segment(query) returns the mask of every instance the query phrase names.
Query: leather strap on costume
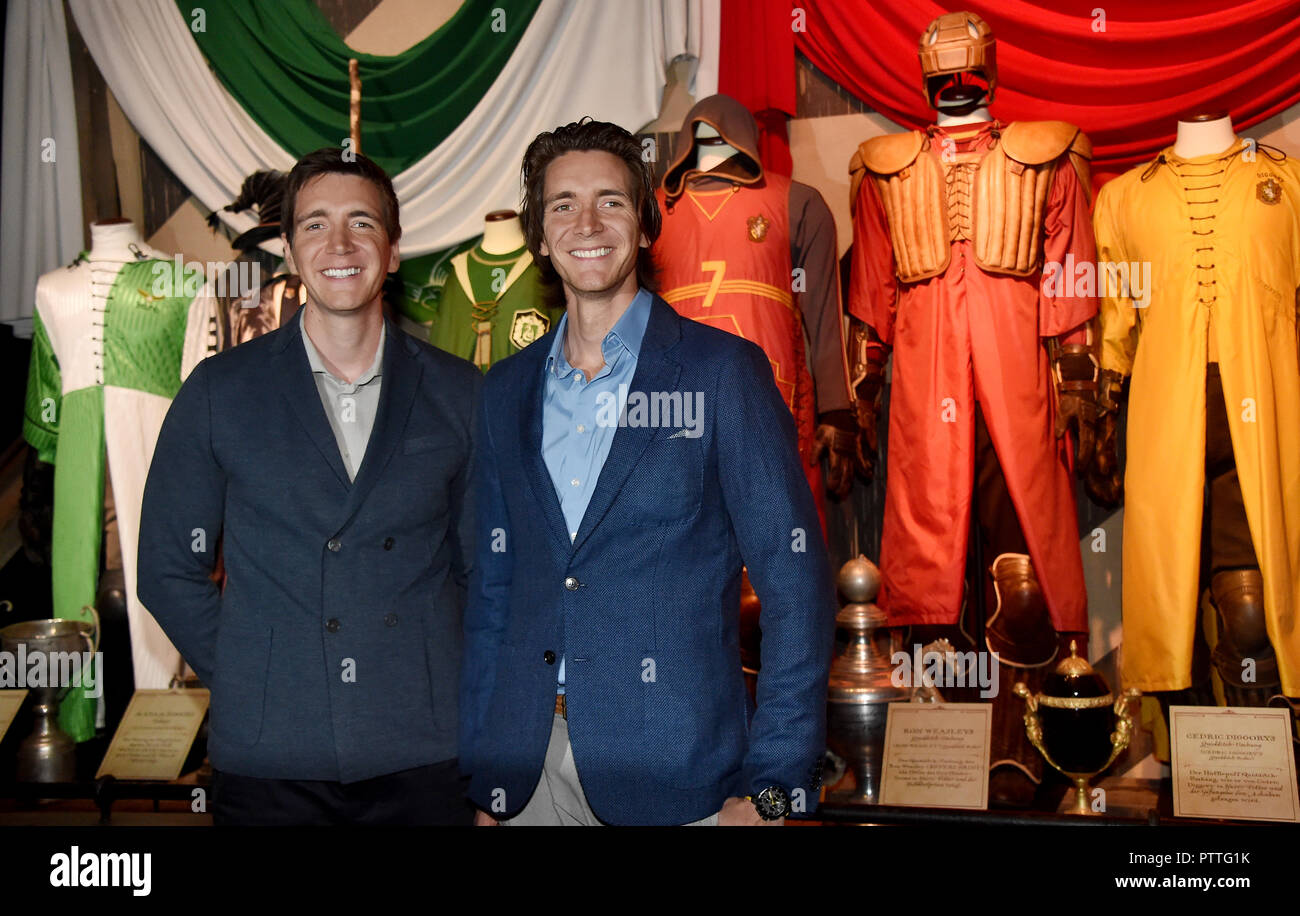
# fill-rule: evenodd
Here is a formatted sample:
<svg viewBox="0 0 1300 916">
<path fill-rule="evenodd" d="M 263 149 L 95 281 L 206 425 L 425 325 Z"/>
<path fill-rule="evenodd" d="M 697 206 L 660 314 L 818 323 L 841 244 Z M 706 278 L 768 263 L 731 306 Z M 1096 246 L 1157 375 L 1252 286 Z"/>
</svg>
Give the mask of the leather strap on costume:
<svg viewBox="0 0 1300 916">
<path fill-rule="evenodd" d="M 1004 553 L 997 557 L 991 567 L 997 599 L 997 608 L 986 626 L 986 642 L 990 650 L 997 654 L 1000 662 L 1015 667 L 1038 667 L 1051 663 L 1057 652 L 1057 638 L 1042 591 L 1029 556 L 1024 554 Z"/>
<path fill-rule="evenodd" d="M 929 151 L 931 139 L 920 131 L 882 136 L 863 142 L 850 164 L 853 200 L 866 176 L 875 182 L 889 225 L 897 275 L 902 282 L 917 282 L 943 273 L 947 268 L 952 242 L 966 235 L 965 227 L 973 222 L 974 255 L 978 266 L 991 273 L 1028 276 L 1041 269 L 1043 225 L 1047 200 L 1058 159 L 1067 153 L 1086 190 L 1089 186 L 1090 143 L 1076 126 L 1058 121 L 1010 123 L 1002 132 L 998 143 L 978 160 L 970 196 L 948 192 L 946 171 L 966 190 L 971 167 L 968 161 L 941 164 Z"/>
</svg>

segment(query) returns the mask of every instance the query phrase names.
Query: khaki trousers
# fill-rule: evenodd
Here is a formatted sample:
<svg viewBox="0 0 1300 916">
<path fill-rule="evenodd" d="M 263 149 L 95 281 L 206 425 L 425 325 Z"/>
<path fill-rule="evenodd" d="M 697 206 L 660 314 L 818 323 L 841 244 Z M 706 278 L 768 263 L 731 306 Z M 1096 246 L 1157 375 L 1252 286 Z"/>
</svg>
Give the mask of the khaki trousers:
<svg viewBox="0 0 1300 916">
<path fill-rule="evenodd" d="M 542 773 L 533 795 L 525 807 L 516 817 L 499 822 L 505 826 L 599 826 L 603 825 L 588 805 L 580 783 L 568 736 L 567 720 L 558 714 L 553 717 L 552 729 Z M 684 826 L 717 826 L 719 814 L 715 813 L 707 817 Z"/>
</svg>

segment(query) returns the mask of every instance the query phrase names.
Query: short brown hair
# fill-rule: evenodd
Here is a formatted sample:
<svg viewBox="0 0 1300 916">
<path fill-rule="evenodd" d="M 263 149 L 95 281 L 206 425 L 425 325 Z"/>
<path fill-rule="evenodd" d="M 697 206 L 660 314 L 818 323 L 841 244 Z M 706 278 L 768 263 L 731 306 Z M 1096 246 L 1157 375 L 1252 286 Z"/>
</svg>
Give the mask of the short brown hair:
<svg viewBox="0 0 1300 916">
<path fill-rule="evenodd" d="M 642 145 L 633 134 L 613 123 L 596 121 L 588 117 L 539 135 L 531 142 L 525 154 L 521 172 L 522 198 L 520 216 L 528 249 L 537 263 L 543 279 L 551 285 L 559 280 L 549 259 L 539 253 L 544 240 L 543 228 L 545 175 L 550 163 L 565 153 L 581 151 L 605 151 L 622 159 L 628 169 L 640 230 L 652 245 L 660 235 L 662 219 L 655 193 L 655 184 L 650 165 L 643 154 Z M 639 248 L 637 260 L 637 280 L 640 286 L 652 291 L 657 288 L 655 265 L 649 248 Z"/>
<path fill-rule="evenodd" d="M 296 194 L 310 181 L 324 174 L 335 173 L 359 176 L 375 185 L 380 190 L 381 212 L 380 216 L 391 244 L 400 239 L 399 205 L 391 180 L 380 166 L 362 154 L 337 148 L 321 148 L 300 158 L 288 175 L 285 184 L 281 218 L 281 230 L 291 245 L 293 240 L 296 218 Z"/>
</svg>

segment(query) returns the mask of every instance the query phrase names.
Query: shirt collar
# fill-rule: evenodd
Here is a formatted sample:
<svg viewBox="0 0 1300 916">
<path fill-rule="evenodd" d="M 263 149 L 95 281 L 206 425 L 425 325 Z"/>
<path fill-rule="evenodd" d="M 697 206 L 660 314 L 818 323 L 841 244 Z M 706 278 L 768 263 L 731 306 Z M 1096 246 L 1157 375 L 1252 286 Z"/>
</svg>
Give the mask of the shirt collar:
<svg viewBox="0 0 1300 916">
<path fill-rule="evenodd" d="M 333 375 L 325 366 L 319 352 L 310 338 L 304 324 L 301 328 L 301 333 L 310 366 L 314 373 L 323 373 L 340 384 L 355 387 L 359 387 L 368 383 L 381 375 L 382 364 L 386 337 L 386 321 L 381 326 L 381 332 L 376 353 L 369 368 L 359 376 L 355 382 L 347 383 Z"/>
<path fill-rule="evenodd" d="M 607 365 L 612 364 L 611 355 L 621 348 L 637 360 L 648 323 L 653 298 L 647 289 L 640 288 L 627 308 L 602 341 L 602 351 Z M 546 370 L 559 378 L 564 378 L 574 371 L 564 354 L 564 344 L 568 314 L 567 309 L 559 323 L 545 365 Z"/>
</svg>

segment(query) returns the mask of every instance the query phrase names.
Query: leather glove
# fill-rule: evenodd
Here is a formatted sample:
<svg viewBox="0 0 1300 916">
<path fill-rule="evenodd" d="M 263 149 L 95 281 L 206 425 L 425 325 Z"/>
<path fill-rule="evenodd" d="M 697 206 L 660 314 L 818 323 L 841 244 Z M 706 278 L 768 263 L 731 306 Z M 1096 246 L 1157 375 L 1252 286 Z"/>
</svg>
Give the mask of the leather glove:
<svg viewBox="0 0 1300 916">
<path fill-rule="evenodd" d="M 850 490 L 854 474 L 860 471 L 864 465 L 858 424 L 853 411 L 848 409 L 838 409 L 822 414 L 815 430 L 812 458 L 814 462 L 819 461 L 824 453 L 828 457 L 827 491 L 839 499 L 843 499 Z"/>
<path fill-rule="evenodd" d="M 1122 493 L 1122 479 L 1118 457 L 1118 395 L 1123 383 L 1123 376 L 1112 370 L 1102 370 L 1100 374 L 1100 387 L 1097 406 L 1099 417 L 1097 441 L 1093 460 L 1084 477 L 1085 488 L 1091 499 L 1100 506 L 1112 508 L 1119 504 Z"/>
<path fill-rule="evenodd" d="M 1093 461 L 1098 416 L 1097 399 L 1097 368 L 1089 347 L 1081 344 L 1070 344 L 1060 348 L 1055 357 L 1055 371 L 1058 393 L 1058 404 L 1055 434 L 1058 439 L 1072 430 L 1076 437 L 1076 473 L 1083 478 Z"/>
<path fill-rule="evenodd" d="M 855 321 L 853 325 L 852 359 L 856 418 L 860 433 L 861 475 L 868 481 L 872 480 L 879 453 L 878 434 L 878 421 L 884 383 L 884 364 L 888 354 L 884 346 L 880 343 L 873 330 L 866 325 Z"/>
</svg>

